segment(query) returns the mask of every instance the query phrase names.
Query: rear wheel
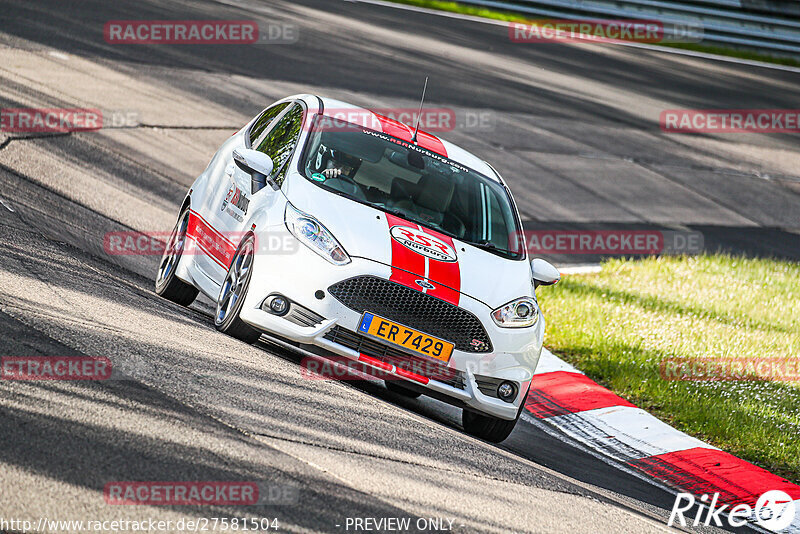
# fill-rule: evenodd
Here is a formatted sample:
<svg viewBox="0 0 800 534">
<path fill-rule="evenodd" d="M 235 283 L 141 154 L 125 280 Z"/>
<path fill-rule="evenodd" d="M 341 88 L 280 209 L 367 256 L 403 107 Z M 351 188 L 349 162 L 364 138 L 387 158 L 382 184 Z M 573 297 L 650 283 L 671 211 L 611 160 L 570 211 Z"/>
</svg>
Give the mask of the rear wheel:
<svg viewBox="0 0 800 534">
<path fill-rule="evenodd" d="M 405 386 L 397 380 L 386 380 L 385 383 L 386 389 L 394 393 L 401 395 L 408 398 L 418 398 L 422 393 L 418 391 L 413 390 Z"/>
<path fill-rule="evenodd" d="M 241 320 L 239 316 L 246 296 L 252 274 L 252 270 L 254 254 L 254 236 L 247 236 L 240 245 L 234 257 L 221 287 L 217 302 L 215 317 L 215 326 L 220 331 L 249 344 L 255 343 L 260 338 L 260 332 Z"/>
<path fill-rule="evenodd" d="M 195 287 L 177 278 L 176 270 L 185 247 L 189 218 L 189 209 L 187 208 L 181 213 L 168 241 L 158 269 L 155 286 L 156 293 L 164 298 L 184 306 L 189 306 L 196 298 L 199 292 Z"/>
</svg>

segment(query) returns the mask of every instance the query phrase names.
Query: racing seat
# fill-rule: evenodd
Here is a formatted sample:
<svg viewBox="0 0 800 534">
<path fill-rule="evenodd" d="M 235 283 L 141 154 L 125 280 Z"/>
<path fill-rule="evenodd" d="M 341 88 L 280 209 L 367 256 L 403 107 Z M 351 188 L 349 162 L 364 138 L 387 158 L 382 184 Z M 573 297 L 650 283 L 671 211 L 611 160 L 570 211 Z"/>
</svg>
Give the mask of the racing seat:
<svg viewBox="0 0 800 534">
<path fill-rule="evenodd" d="M 413 202 L 413 200 L 419 189 L 419 185 L 411 181 L 396 177 L 392 179 L 391 190 L 392 205 L 399 208 L 409 208 Z"/>
<path fill-rule="evenodd" d="M 419 220 L 429 222 L 444 229 L 458 237 L 463 237 L 466 229 L 463 223 L 458 218 L 447 212 L 455 192 L 455 184 L 446 178 L 437 176 L 424 175 L 417 184 L 401 178 L 394 178 L 391 187 L 393 206 L 416 216 Z"/>
</svg>

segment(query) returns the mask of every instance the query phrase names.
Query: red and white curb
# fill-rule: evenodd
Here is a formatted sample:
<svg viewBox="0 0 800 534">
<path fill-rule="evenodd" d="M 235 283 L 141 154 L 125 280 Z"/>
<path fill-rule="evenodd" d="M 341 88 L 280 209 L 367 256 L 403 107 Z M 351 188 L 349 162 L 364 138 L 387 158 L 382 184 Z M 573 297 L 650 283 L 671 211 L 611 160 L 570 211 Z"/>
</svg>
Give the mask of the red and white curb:
<svg viewBox="0 0 800 534">
<path fill-rule="evenodd" d="M 729 504 L 729 510 L 738 504 L 746 504 L 754 508 L 759 496 L 771 490 L 781 490 L 793 498 L 797 512 L 792 524 L 781 532 L 800 534 L 800 487 L 772 473 L 729 454 L 675 429 L 591 380 L 578 370 L 544 349 L 525 406 L 528 417 L 555 429 L 628 471 L 632 470 L 674 489 L 697 496 L 719 494 L 718 505 Z"/>
</svg>

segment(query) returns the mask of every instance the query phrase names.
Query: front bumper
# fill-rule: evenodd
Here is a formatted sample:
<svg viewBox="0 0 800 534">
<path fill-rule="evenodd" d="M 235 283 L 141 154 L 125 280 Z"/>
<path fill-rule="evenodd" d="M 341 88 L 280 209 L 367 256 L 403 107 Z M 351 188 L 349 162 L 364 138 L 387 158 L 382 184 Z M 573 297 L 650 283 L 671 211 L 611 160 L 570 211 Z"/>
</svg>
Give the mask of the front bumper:
<svg viewBox="0 0 800 534">
<path fill-rule="evenodd" d="M 516 418 L 541 353 L 544 325 L 542 317 L 533 327 L 522 329 L 506 329 L 497 327 L 491 319 L 489 307 L 466 295 L 461 295 L 459 306 L 478 318 L 491 339 L 493 350 L 488 353 L 475 353 L 456 349 L 446 367 L 453 372 L 442 376 L 449 377 L 457 374 L 460 379 L 456 381 L 434 375 L 424 376 L 411 372 L 395 358 L 370 357 L 369 351 L 337 337 L 335 332 L 356 334 L 362 314 L 346 306 L 329 293 L 329 287 L 341 281 L 360 276 L 374 276 L 388 280 L 392 270 L 385 265 L 365 258 L 354 257 L 349 265 L 334 266 L 298 242 L 284 253 L 257 254 L 254 259 L 253 274 L 240 316 L 242 320 L 261 330 L 297 344 L 309 346 L 354 360 L 423 388 L 432 396 L 458 406 L 509 420 Z M 279 294 L 319 316 L 316 320 L 301 322 L 288 320 L 289 315 L 277 316 L 260 308 L 264 300 L 272 294 Z M 481 392 L 479 382 L 485 387 L 487 378 L 507 380 L 518 383 L 518 394 L 512 404 Z M 286 239 L 295 239 L 286 231 Z"/>
</svg>

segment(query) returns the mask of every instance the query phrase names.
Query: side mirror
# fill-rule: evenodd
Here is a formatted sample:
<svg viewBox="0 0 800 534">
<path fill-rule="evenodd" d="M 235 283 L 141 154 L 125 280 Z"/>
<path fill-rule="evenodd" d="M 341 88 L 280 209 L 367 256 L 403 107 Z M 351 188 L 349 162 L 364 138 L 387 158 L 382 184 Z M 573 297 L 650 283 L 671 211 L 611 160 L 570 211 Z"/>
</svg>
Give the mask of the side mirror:
<svg viewBox="0 0 800 534">
<path fill-rule="evenodd" d="M 560 281 L 560 272 L 550 263 L 542 259 L 537 258 L 531 261 L 532 277 L 536 288 L 541 285 L 546 286 L 555 284 Z"/>
<path fill-rule="evenodd" d="M 246 149 L 238 148 L 233 150 L 233 160 L 237 167 L 251 175 L 251 195 L 264 188 L 268 182 L 275 190 L 279 189 L 278 184 L 271 179 L 270 176 L 273 170 L 273 161 L 267 154 L 251 149 Z"/>
</svg>

